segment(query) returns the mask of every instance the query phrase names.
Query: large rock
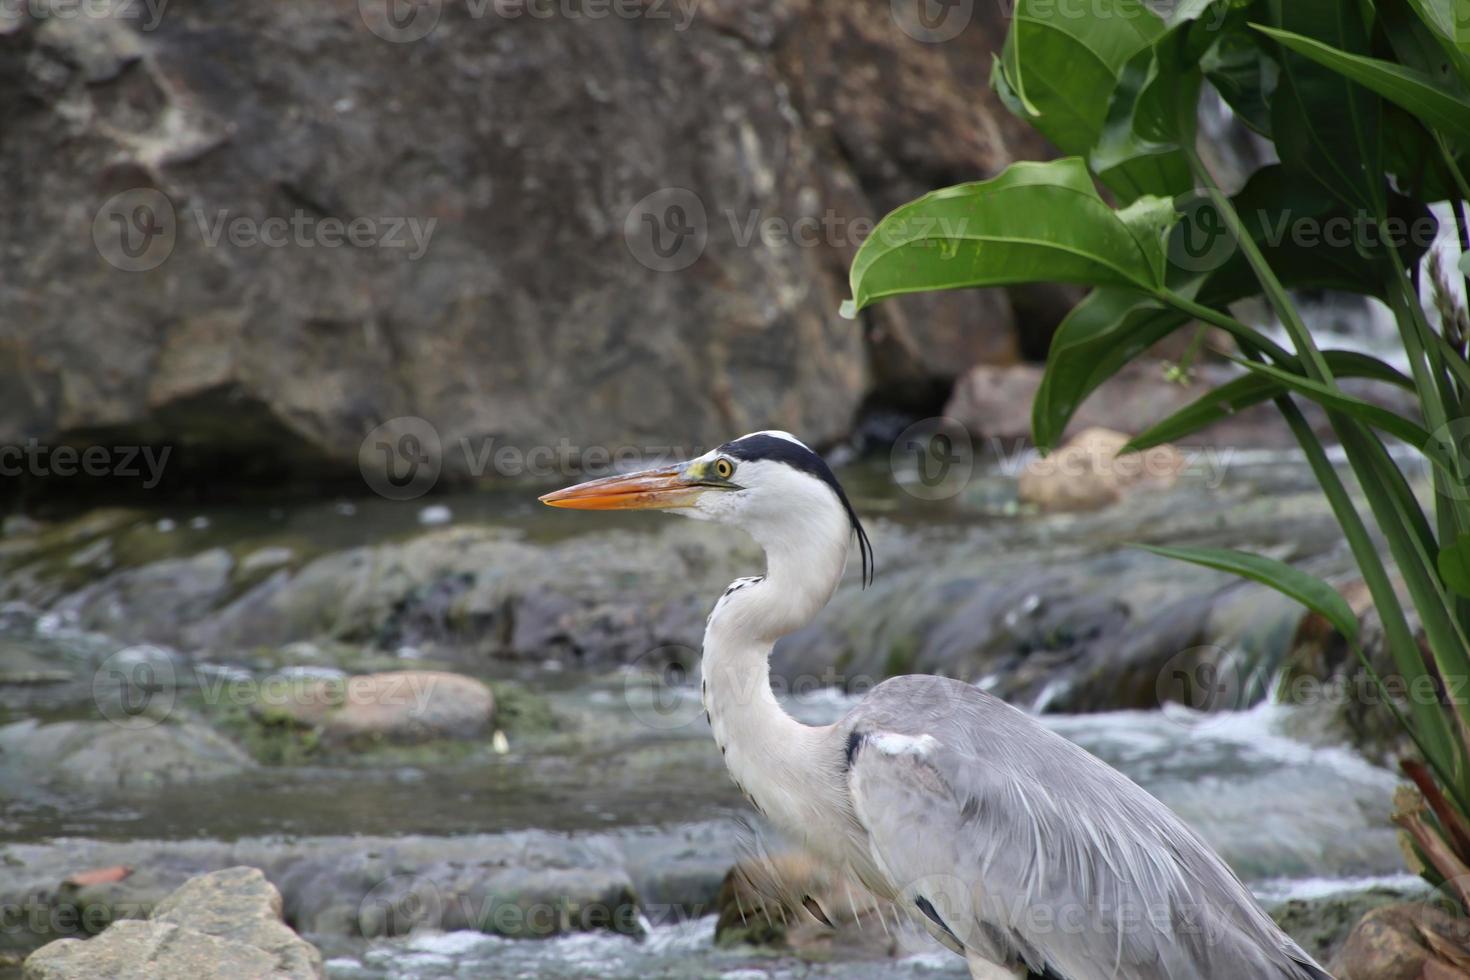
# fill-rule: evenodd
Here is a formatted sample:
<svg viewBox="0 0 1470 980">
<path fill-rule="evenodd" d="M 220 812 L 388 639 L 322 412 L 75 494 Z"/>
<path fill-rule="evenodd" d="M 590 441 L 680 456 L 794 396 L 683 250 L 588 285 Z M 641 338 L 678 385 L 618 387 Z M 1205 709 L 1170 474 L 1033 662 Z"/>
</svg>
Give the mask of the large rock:
<svg viewBox="0 0 1470 980">
<path fill-rule="evenodd" d="M 1334 975 L 1340 980 L 1449 980 L 1470 976 L 1470 923 L 1428 903 L 1405 903 L 1377 908 L 1367 913 L 1353 929 L 1332 965 Z"/>
<path fill-rule="evenodd" d="M 1171 486 L 1186 466 L 1185 457 L 1176 449 L 1168 444 L 1119 456 L 1129 437 L 1113 430 L 1094 428 L 1084 430 L 1048 456 L 1031 460 L 1019 475 L 1018 488 L 1020 499 L 1048 511 L 1095 510 L 1116 502 L 1126 493 L 1141 488 Z"/>
<path fill-rule="evenodd" d="M 258 711 L 317 729 L 328 745 L 366 739 L 413 743 L 438 738 L 471 738 L 486 732 L 494 717 L 495 703 L 491 689 L 478 680 L 449 672 L 418 670 L 361 675 L 341 680 L 319 680 L 290 689 L 282 702 L 258 704 Z"/>
<path fill-rule="evenodd" d="M 355 474 L 364 436 L 388 419 L 422 416 L 434 431 L 400 423 L 382 440 L 453 474 L 526 470 L 493 450 L 550 447 L 576 458 L 584 448 L 657 450 L 674 439 L 690 450 L 755 427 L 780 424 L 820 444 L 845 434 L 872 377 L 932 386 L 978 360 L 1015 358 L 1009 309 L 1003 293 L 958 294 L 894 303 L 868 317 L 875 366 L 868 367 L 864 331 L 836 317 L 862 221 L 936 184 L 985 176 L 1040 146 L 999 105 L 984 80 L 1006 22 L 988 14 L 951 44 L 922 44 L 901 31 L 886 0 L 841 5 L 765 0 L 747 5 L 660 5 L 667 17 L 483 17 L 461 4 L 432 4 L 438 24 L 413 44 L 373 19 L 373 4 L 292 5 L 239 11 L 214 4 L 170 5 L 157 25 L 135 18 L 18 16 L 0 43 L 0 164 L 15 180 L 0 206 L 0 251 L 8 271 L 0 296 L 0 441 L 169 444 L 168 480 L 229 468 L 231 480 L 277 482 L 294 474 Z"/>
<path fill-rule="evenodd" d="M 282 922 L 281 895 L 256 868 L 234 867 L 192 879 L 156 907 L 148 920 L 127 919 L 116 922 L 92 940 L 61 939 L 40 948 L 25 961 L 24 980 L 190 980 L 313 980 L 324 976 L 321 954 Z"/>
<path fill-rule="evenodd" d="M 250 758 L 237 746 L 211 729 L 195 722 L 158 722 L 141 716 L 113 721 L 65 721 L 44 723 L 32 718 L 0 727 L 0 773 L 51 784 L 99 790 L 147 791 L 165 786 L 231 777 L 254 766 Z"/>
</svg>

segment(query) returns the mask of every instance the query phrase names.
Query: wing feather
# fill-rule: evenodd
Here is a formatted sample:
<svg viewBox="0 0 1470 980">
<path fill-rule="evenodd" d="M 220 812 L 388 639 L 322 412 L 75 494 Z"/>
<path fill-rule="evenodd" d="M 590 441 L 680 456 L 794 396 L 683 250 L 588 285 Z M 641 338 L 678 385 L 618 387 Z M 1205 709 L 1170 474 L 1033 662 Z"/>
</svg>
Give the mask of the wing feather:
<svg viewBox="0 0 1470 980">
<path fill-rule="evenodd" d="M 1261 910 L 1243 884 L 1201 839 L 1163 805 L 1116 771 L 1025 714 L 969 685 L 942 678 L 916 676 L 890 679 L 877 687 L 841 724 L 842 744 L 849 746 L 848 785 L 855 817 L 866 833 L 873 863 L 888 877 L 889 891 L 909 911 L 927 906 L 966 947 L 998 963 L 1023 961 L 1035 972 L 1049 971 L 1068 980 L 1319 980 L 1328 976 Z"/>
</svg>

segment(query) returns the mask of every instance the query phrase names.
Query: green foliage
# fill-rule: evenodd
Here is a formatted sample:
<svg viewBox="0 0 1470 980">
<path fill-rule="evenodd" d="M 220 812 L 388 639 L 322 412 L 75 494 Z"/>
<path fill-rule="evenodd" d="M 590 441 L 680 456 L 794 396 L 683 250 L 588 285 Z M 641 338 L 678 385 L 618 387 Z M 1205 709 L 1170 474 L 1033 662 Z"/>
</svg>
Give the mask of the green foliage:
<svg viewBox="0 0 1470 980">
<path fill-rule="evenodd" d="M 850 314 L 890 296 L 915 291 L 1058 281 L 1094 287 L 1057 330 L 1033 409 L 1033 437 L 1042 450 L 1053 448 L 1084 399 L 1122 367 L 1174 331 L 1200 321 L 1225 330 L 1239 348 L 1239 376 L 1147 429 L 1129 444 L 1134 450 L 1181 438 L 1248 406 L 1273 400 L 1290 426 L 1339 521 L 1375 605 L 1391 659 L 1410 689 L 1426 678 L 1454 682 L 1470 674 L 1470 380 L 1464 332 L 1438 263 L 1420 263 L 1437 227 L 1428 205 L 1444 204 L 1465 243 L 1470 236 L 1465 156 L 1470 153 L 1470 26 L 1457 22 L 1456 0 L 1183 0 L 1164 18 L 1137 0 L 1105 0 L 1082 6 L 1020 0 L 992 80 L 1004 103 L 1069 156 L 1047 164 L 1019 163 L 992 180 L 934 192 L 885 217 L 852 262 Z M 1346 290 L 1381 299 L 1397 319 L 1407 373 L 1360 353 L 1321 350 L 1292 298 L 1297 287 Z M 1454 807 L 1470 808 L 1470 705 L 1419 701 L 1409 703 L 1402 719 Z M 1197 120 L 1202 93 L 1211 90 L 1274 149 L 1280 162 L 1258 169 L 1238 190 L 1226 191 L 1198 154 Z M 1351 641 L 1357 618 L 1332 588 L 1286 565 L 1240 552 L 1153 549 L 1266 583 L 1316 609 Z M 1322 406 L 1362 493 L 1355 499 L 1300 411 L 1298 398 Z M 1405 389 L 1418 399 L 1418 418 L 1391 412 L 1341 386 L 1346 377 Z M 1233 316 L 1229 305 L 1252 296 L 1264 299 L 1290 338 L 1285 347 Z M 1427 460 L 1433 493 L 1419 495 L 1387 442 L 1405 443 Z M 1419 298 L 1426 279 L 1437 297 L 1432 318 Z M 1462 256 L 1454 273 L 1470 274 L 1470 260 Z"/>
<path fill-rule="evenodd" d="M 1285 563 L 1261 556 L 1227 549 L 1139 546 L 1155 554 L 1231 573 L 1263 584 L 1297 601 L 1320 614 L 1349 640 L 1356 638 L 1358 626 L 1356 615 L 1343 597 L 1330 585 Z"/>
</svg>

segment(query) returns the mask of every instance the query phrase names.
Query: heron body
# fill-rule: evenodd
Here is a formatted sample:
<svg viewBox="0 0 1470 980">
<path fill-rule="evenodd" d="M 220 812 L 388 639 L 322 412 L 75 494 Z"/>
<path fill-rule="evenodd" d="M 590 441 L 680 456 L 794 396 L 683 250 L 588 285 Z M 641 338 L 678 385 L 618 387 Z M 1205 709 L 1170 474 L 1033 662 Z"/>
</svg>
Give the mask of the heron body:
<svg viewBox="0 0 1470 980">
<path fill-rule="evenodd" d="M 739 527 L 756 539 L 767 555 L 766 575 L 732 583 L 710 613 L 704 640 L 701 693 L 713 733 L 733 779 L 755 807 L 782 831 L 898 908 L 969 963 L 974 978 L 1024 977 L 1029 972 L 1066 980 L 1332 980 L 1263 910 L 1221 859 L 1175 815 L 1132 781 L 1026 714 L 966 683 L 927 675 L 894 677 L 876 686 L 841 721 L 825 726 L 803 725 L 784 711 L 769 686 L 769 656 L 777 639 L 808 624 L 828 602 L 845 571 L 850 538 L 857 535 L 865 580 L 871 569 L 866 534 L 841 488 L 821 458 L 787 433 L 763 432 L 738 439 L 685 464 L 580 485 L 542 498 L 551 505 L 589 509 L 667 509 Z"/>
</svg>

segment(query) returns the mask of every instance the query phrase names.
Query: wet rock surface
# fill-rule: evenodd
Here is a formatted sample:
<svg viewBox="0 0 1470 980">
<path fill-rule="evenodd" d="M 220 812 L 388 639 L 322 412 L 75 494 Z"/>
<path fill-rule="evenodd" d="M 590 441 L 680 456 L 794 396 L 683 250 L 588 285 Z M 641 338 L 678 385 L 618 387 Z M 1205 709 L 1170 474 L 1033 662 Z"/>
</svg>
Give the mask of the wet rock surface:
<svg viewBox="0 0 1470 980">
<path fill-rule="evenodd" d="M 318 980 L 325 975 L 320 953 L 282 922 L 282 896 L 257 868 L 233 867 L 193 878 L 157 904 L 146 919 L 125 918 L 113 923 L 91 940 L 61 939 L 38 950 L 25 960 L 24 980 L 94 980 L 104 977 L 126 980 L 237 980 Z"/>
<path fill-rule="evenodd" d="M 284 721 L 316 730 L 328 744 L 348 743 L 361 739 L 378 739 L 396 742 L 419 742 L 442 738 L 474 738 L 486 732 L 494 718 L 495 704 L 492 689 L 478 680 L 442 671 L 397 671 L 330 680 L 306 681 L 277 704 L 260 704 L 256 709 L 269 721 Z"/>
<path fill-rule="evenodd" d="M 1117 503 L 1125 494 L 1172 486 L 1186 466 L 1185 457 L 1173 446 L 1165 444 L 1135 453 L 1119 454 L 1130 438 L 1127 434 L 1101 428 L 1089 428 L 1080 432 L 1047 456 L 1030 461 L 1020 475 L 1018 486 L 1020 500 L 1046 511 L 1084 511 L 1100 509 Z"/>
<path fill-rule="evenodd" d="M 250 757 L 231 741 L 205 725 L 188 721 L 176 724 L 129 725 L 106 721 L 65 721 L 45 723 L 30 719 L 0 727 L 0 765 L 36 782 L 102 790 L 144 791 L 167 785 L 211 781 L 237 776 L 254 765 Z"/>
<path fill-rule="evenodd" d="M 326 974 L 340 980 L 496 975 L 701 977 L 711 969 L 803 969 L 812 977 L 962 976 L 961 966 L 858 915 L 843 919 L 840 885 L 812 877 L 813 899 L 839 931 L 816 922 L 802 901 L 777 952 L 714 941 L 722 882 L 746 852 L 748 810 L 708 736 L 692 672 L 708 605 L 730 579 L 759 570 L 760 554 L 732 532 L 671 519 L 568 525 L 564 515 L 533 510 L 535 491 L 439 498 L 434 524 L 417 504 L 334 503 L 296 510 L 108 511 L 18 527 L 0 542 L 0 812 L 9 842 L 0 852 L 0 905 L 28 903 L 140 920 L 190 878 L 242 864 L 259 868 L 282 895 L 284 920 L 324 950 Z M 892 474 L 842 473 L 879 550 L 879 578 L 866 592 L 848 581 L 812 627 L 783 641 L 774 655 L 774 686 L 793 711 L 813 724 L 833 721 L 868 684 L 897 672 L 935 671 L 973 681 L 1037 711 L 1059 731 L 1134 777 L 1205 835 L 1248 882 L 1394 874 L 1401 861 L 1386 815 L 1394 777 L 1352 753 L 1315 703 L 1288 710 L 1263 704 L 1281 664 L 1307 670 L 1302 610 L 1261 587 L 1129 550 L 1131 540 L 1227 544 L 1275 555 L 1334 578 L 1351 569 L 1332 519 L 1293 460 L 1191 458 L 1175 484 L 1086 513 L 1044 514 L 1020 506 L 1016 480 L 1025 459 L 978 471 L 958 493 L 937 503 L 892 490 Z M 77 933 L 42 928 L 4 934 L 13 955 Z M 147 604 L 190 609 L 190 620 L 153 633 Z M 392 677 L 432 681 L 402 704 L 384 704 Z M 1320 917 L 1300 927 L 1316 937 L 1336 929 Z M 228 574 L 188 576 L 188 565 L 224 569 Z"/>
<path fill-rule="evenodd" d="M 800 0 L 652 5 L 644 17 L 487 16 L 446 4 L 426 37 L 407 37 L 354 4 L 228 12 L 214 5 L 159 6 L 157 14 L 44 18 L 27 9 L 9 23 L 0 127 L 15 135 L 0 156 L 20 182 L 0 207 L 0 247 L 14 271 L 0 300 L 0 390 L 7 393 L 0 440 L 171 446 L 167 481 L 227 472 L 232 483 L 279 485 L 286 477 L 356 477 L 363 438 L 386 419 L 422 417 L 438 435 L 421 447 L 448 478 L 492 466 L 494 451 L 555 447 L 579 433 L 571 452 L 653 446 L 673 433 L 709 446 L 734 433 L 777 423 L 821 443 L 844 437 L 865 394 L 916 387 L 931 411 L 946 380 L 976 361 L 1016 359 L 1012 311 L 1003 291 L 966 292 L 887 303 L 858 329 L 837 317 L 850 258 L 870 223 L 898 203 L 934 186 L 993 175 L 1016 157 L 1044 155 L 1045 147 L 1002 107 L 985 80 L 1006 23 L 991 11 L 950 44 L 923 45 L 904 32 L 886 0 L 832 6 Z M 141 212 L 161 229 L 143 253 L 118 237 Z M 371 245 L 342 248 L 343 229 L 366 220 Z M 263 245 L 270 220 L 289 228 L 286 248 Z"/>
<path fill-rule="evenodd" d="M 1352 930 L 1333 965 L 1338 980 L 1444 980 L 1470 974 L 1470 923 L 1428 903 L 1386 905 L 1368 912 Z"/>
</svg>

